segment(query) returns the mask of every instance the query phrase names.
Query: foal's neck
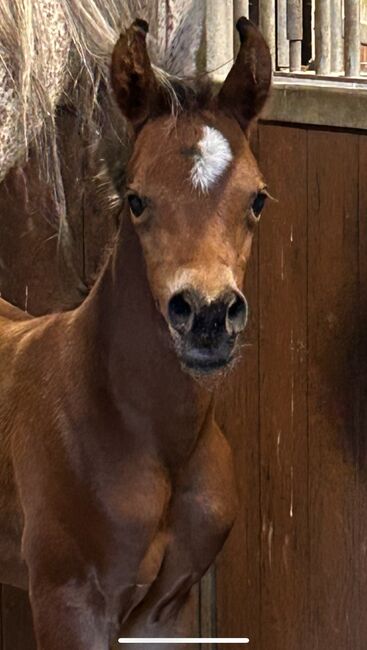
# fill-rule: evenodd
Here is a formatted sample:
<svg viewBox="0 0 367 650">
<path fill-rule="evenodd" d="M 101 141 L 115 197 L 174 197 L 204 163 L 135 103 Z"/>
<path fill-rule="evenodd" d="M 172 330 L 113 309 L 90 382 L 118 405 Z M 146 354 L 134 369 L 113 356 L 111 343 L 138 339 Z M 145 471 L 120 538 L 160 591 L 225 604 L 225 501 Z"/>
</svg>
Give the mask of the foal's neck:
<svg viewBox="0 0 367 650">
<path fill-rule="evenodd" d="M 140 243 L 129 216 L 125 214 L 119 231 L 114 249 L 100 277 L 86 302 L 85 311 L 93 325 L 91 330 L 94 350 L 104 368 L 109 393 L 121 417 L 128 420 L 128 427 L 149 428 L 154 436 L 158 436 L 163 444 L 172 443 L 177 446 L 179 439 L 186 446 L 194 442 L 206 419 L 211 416 L 213 396 L 182 370 L 174 349 L 167 326 L 153 299 L 146 274 L 146 269 Z"/>
</svg>

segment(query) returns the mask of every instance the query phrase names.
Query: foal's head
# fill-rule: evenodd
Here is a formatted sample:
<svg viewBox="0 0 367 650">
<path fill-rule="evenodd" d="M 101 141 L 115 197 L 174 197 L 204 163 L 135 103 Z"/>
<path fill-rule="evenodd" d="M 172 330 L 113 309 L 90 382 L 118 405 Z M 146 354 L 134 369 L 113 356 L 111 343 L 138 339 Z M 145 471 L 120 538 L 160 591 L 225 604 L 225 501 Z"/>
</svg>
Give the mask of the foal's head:
<svg viewBox="0 0 367 650">
<path fill-rule="evenodd" d="M 147 24 L 139 19 L 121 36 L 114 50 L 112 60 L 112 84 L 121 110 L 131 124 L 135 134 L 135 143 L 128 169 L 127 198 L 133 223 L 140 239 L 152 294 L 169 327 L 178 354 L 184 366 L 196 372 L 210 372 L 227 365 L 233 357 L 238 336 L 246 325 L 247 305 L 242 289 L 255 226 L 266 199 L 266 186 L 249 147 L 248 128 L 265 103 L 270 85 L 271 65 L 268 47 L 260 33 L 252 23 L 243 18 L 237 23 L 242 45 L 236 60 L 218 95 L 204 99 L 191 89 L 176 86 L 180 110 L 172 112 L 172 99 L 164 85 L 157 80 L 150 63 L 145 44 Z"/>
</svg>

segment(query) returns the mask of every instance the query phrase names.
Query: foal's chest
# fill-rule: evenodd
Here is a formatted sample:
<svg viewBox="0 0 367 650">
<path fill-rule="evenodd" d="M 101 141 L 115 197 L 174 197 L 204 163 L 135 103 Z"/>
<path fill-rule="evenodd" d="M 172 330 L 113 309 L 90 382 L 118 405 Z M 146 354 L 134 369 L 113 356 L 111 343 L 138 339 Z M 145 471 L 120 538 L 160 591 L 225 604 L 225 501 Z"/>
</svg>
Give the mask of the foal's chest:
<svg viewBox="0 0 367 650">
<path fill-rule="evenodd" d="M 236 506 L 236 498 L 231 457 L 227 443 L 218 431 L 214 431 L 198 448 L 177 474 L 172 477 L 163 465 L 146 457 L 138 472 L 131 472 L 132 465 L 124 474 L 124 482 L 112 488 L 105 495 L 111 519 L 119 532 L 120 545 L 118 554 L 110 567 L 113 573 L 115 586 L 123 587 L 120 603 L 123 619 L 129 610 L 144 598 L 154 582 L 156 591 L 168 590 L 175 598 L 175 585 L 190 585 L 197 581 L 211 563 L 220 549 L 233 523 Z"/>
</svg>

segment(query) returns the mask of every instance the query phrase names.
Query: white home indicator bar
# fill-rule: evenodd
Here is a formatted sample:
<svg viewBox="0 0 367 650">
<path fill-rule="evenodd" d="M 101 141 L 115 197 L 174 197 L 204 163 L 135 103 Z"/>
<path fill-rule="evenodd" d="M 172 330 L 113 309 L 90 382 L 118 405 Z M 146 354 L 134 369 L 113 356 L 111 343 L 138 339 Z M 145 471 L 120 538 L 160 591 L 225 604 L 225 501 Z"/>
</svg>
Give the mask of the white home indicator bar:
<svg viewBox="0 0 367 650">
<path fill-rule="evenodd" d="M 200 638 L 202 637 L 194 638 L 181 638 L 175 637 L 173 638 L 119 638 L 118 642 L 122 644 L 130 644 L 128 643 L 136 644 L 140 643 L 147 644 L 212 644 L 214 643 L 219 644 L 249 644 L 249 639 L 245 637 L 243 638 Z"/>
</svg>

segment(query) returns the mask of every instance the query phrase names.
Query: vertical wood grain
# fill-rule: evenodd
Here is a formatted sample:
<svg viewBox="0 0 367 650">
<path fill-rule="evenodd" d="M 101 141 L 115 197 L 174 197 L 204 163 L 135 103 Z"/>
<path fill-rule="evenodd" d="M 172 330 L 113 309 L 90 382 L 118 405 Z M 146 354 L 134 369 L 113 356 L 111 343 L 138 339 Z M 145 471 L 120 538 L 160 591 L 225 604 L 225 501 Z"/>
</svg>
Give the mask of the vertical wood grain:
<svg viewBox="0 0 367 650">
<path fill-rule="evenodd" d="M 19 307 L 37 315 L 53 309 L 63 302 L 62 287 L 58 277 L 57 258 L 57 229 L 49 223 L 54 215 L 52 202 L 49 190 L 39 179 L 37 165 L 32 159 L 23 168 L 11 170 L 1 185 L 0 194 L 1 233 L 0 252 L 0 295 Z"/>
<path fill-rule="evenodd" d="M 2 594 L 3 586 L 4 585 L 0 584 L 0 650 L 4 650 L 3 641 L 3 623 L 2 604 Z"/>
<path fill-rule="evenodd" d="M 308 555 L 309 545 L 307 485 L 308 471 L 307 425 L 307 133 L 305 129 L 262 124 L 260 131 L 260 164 L 271 192 L 275 194 L 277 202 L 268 204 L 262 218 L 259 267 L 260 325 L 260 432 L 261 468 L 261 649 L 266 650 L 303 649 L 310 648 L 307 642 L 308 584 Z"/>
<path fill-rule="evenodd" d="M 358 257 L 359 267 L 359 325 L 358 368 L 358 414 L 359 441 L 358 452 L 358 508 L 357 512 L 358 526 L 358 549 L 359 563 L 358 567 L 359 615 L 359 646 L 361 650 L 367 645 L 367 134 L 360 134 L 359 139 L 359 253 Z"/>
<path fill-rule="evenodd" d="M 259 505 L 260 494 L 259 485 L 259 440 L 258 436 L 259 414 L 258 359 L 259 354 L 258 339 L 259 308 L 258 301 L 258 252 L 259 232 L 255 236 L 245 284 L 245 293 L 249 306 L 249 321 L 247 326 L 242 359 L 228 382 L 222 386 L 218 396 L 217 420 L 233 448 L 237 484 L 239 497 L 239 511 L 234 527 L 216 563 L 216 611 L 218 636 L 242 636 L 251 638 L 252 647 L 257 650 L 260 636 L 260 600 L 261 596 L 260 575 L 260 553 L 259 542 L 260 528 Z M 256 156 L 258 147 L 257 134 L 254 132 L 252 145 Z"/>
<path fill-rule="evenodd" d="M 366 638 L 360 647 L 358 629 L 360 624 L 358 592 L 360 582 L 357 539 L 358 525 L 358 481 L 357 470 L 359 439 L 356 384 L 358 369 L 358 323 L 359 315 L 358 292 L 358 135 L 333 131 L 327 132 L 309 130 L 308 139 L 309 174 L 308 179 L 309 225 L 308 265 L 309 335 L 309 441 L 310 457 L 309 500 L 311 541 L 310 576 L 310 647 L 320 650 L 340 650 L 366 648 Z"/>
<path fill-rule="evenodd" d="M 51 186 L 40 172 L 40 162 L 35 153 L 31 151 L 27 162 L 21 167 L 12 168 L 0 187 L 0 219 L 1 227 L 0 250 L 0 293 L 2 297 L 35 315 L 41 314 L 60 309 L 70 308 L 81 301 L 81 290 L 83 272 L 82 251 L 83 230 L 77 198 L 80 193 L 79 183 L 82 152 L 76 117 L 65 111 L 57 118 L 60 135 L 60 150 L 62 154 L 62 173 L 66 187 L 68 219 L 70 227 L 70 244 L 67 257 L 62 254 L 63 246 L 58 247 L 58 216 Z"/>
</svg>

